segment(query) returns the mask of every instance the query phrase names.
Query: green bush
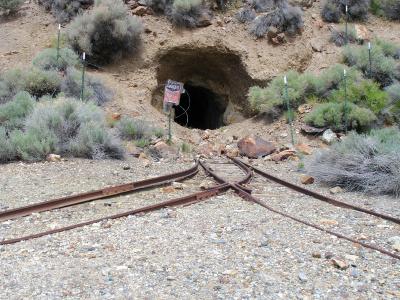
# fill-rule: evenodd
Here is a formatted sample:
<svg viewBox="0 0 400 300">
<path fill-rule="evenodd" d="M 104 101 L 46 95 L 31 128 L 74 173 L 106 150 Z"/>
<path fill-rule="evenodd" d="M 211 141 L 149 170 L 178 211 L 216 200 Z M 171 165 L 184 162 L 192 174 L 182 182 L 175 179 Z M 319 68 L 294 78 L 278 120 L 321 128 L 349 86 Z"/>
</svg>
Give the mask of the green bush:
<svg viewBox="0 0 400 300">
<path fill-rule="evenodd" d="M 16 129 L 22 129 L 23 127 L 26 116 L 32 111 L 35 105 L 35 99 L 30 96 L 28 92 L 20 92 L 14 96 L 13 100 L 1 105 L 0 106 L 0 126 L 8 132 L 10 132 Z"/>
<path fill-rule="evenodd" d="M 306 165 L 307 172 L 318 180 L 332 186 L 341 186 L 349 190 L 355 190 L 364 192 L 370 194 L 388 194 L 400 196 L 400 154 L 398 150 L 400 149 L 400 133 L 398 129 L 394 128 L 385 128 L 387 129 L 372 130 L 369 135 L 361 135 L 352 133 L 342 141 L 333 145 L 329 150 L 324 150 L 316 153 Z"/>
<path fill-rule="evenodd" d="M 360 106 L 368 108 L 377 115 L 385 108 L 388 103 L 388 94 L 380 89 L 378 84 L 370 80 L 362 80 L 361 82 L 351 81 L 347 86 L 347 100 Z M 343 85 L 340 89 L 333 91 L 330 97 L 330 101 L 341 102 L 345 100 L 345 90 Z"/>
<path fill-rule="evenodd" d="M 59 57 L 57 58 L 57 48 L 48 48 L 39 53 L 34 59 L 32 63 L 36 67 L 43 70 L 52 70 L 65 71 L 69 67 L 74 67 L 78 65 L 79 61 L 78 57 L 71 49 L 67 48 L 61 48 L 59 51 Z"/>
<path fill-rule="evenodd" d="M 0 12 L 6 15 L 16 13 L 24 2 L 24 0 L 0 0 Z"/>
<path fill-rule="evenodd" d="M 19 69 L 14 69 L 1 74 L 0 75 L 0 103 L 5 103 L 9 101 L 14 97 L 16 93 L 23 90 L 25 81 L 23 77 L 24 77 L 23 72 Z"/>
<path fill-rule="evenodd" d="M 88 60 L 97 63 L 106 64 L 129 54 L 137 54 L 141 42 L 142 24 L 140 20 L 135 16 L 131 16 L 122 0 L 97 0 L 93 9 L 78 16 L 72 21 L 68 30 L 68 39 L 74 50 L 81 53 L 86 52 L 88 56 Z"/>
<path fill-rule="evenodd" d="M 116 126 L 118 130 L 121 137 L 122 138 L 128 140 L 133 140 L 148 139 L 152 136 L 152 132 L 151 128 L 147 122 L 140 120 L 136 120 L 130 117 L 124 116 L 123 116 Z"/>
<path fill-rule="evenodd" d="M 311 112 L 306 116 L 305 121 L 309 125 L 317 127 L 330 128 L 335 131 L 340 131 L 346 129 L 345 114 L 345 104 L 343 103 L 330 102 L 328 103 L 320 104 Z M 373 112 L 366 108 L 362 108 L 352 103 L 347 103 L 346 107 L 347 117 L 347 129 L 352 129 L 362 131 L 370 128 L 377 119 Z"/>
<path fill-rule="evenodd" d="M 344 48 L 343 55 L 344 62 L 348 65 L 357 67 L 364 75 L 369 76 L 379 83 L 383 87 L 387 86 L 391 84 L 395 78 L 396 72 L 396 62 L 394 58 L 385 55 L 384 50 L 378 44 L 374 44 L 371 51 L 371 71 L 370 69 L 369 56 L 367 47 L 353 47 L 349 46 Z"/>
</svg>

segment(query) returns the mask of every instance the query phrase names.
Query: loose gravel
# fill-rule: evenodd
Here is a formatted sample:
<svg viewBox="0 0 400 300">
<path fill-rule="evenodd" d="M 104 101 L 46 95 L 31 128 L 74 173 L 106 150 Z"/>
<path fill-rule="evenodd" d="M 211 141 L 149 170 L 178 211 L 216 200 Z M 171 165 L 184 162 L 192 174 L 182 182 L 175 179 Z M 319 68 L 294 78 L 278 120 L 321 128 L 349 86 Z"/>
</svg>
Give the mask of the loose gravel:
<svg viewBox="0 0 400 300">
<path fill-rule="evenodd" d="M 12 245 L 0 246 L 1 265 L 0 270 L 0 299 L 32 298 L 37 299 L 183 299 L 315 299 L 398 299 L 400 295 L 400 265 L 399 261 L 334 237 L 284 218 L 228 192 L 202 203 L 113 220 Z M 141 160 L 117 161 L 93 161 L 72 159 L 61 163 L 13 164 L 0 166 L 0 209 L 15 207 L 48 199 L 186 169 L 193 162 L 171 163 L 153 163 L 145 168 Z M 258 177 L 252 183 L 254 194 L 270 205 L 316 223 L 322 223 L 330 229 L 356 236 L 363 235 L 389 248 L 388 238 L 400 235 L 399 226 L 359 213 L 337 208 L 283 189 Z M 204 173 L 184 183 L 184 189 L 167 193 L 161 189 L 151 190 L 45 213 L 0 225 L 0 239 L 53 226 L 68 224 L 84 217 L 88 219 L 128 208 L 132 205 L 142 206 L 193 192 L 198 184 L 205 179 Z M 344 193 L 336 196 L 359 205 L 365 205 L 364 201 L 368 201 L 368 207 L 397 214 L 400 205 L 398 200 L 381 197 L 370 198 L 354 193 Z M 286 179 L 297 181 L 298 175 L 294 163 L 276 164 L 259 160 L 260 167 Z M 332 258 L 346 264 L 344 269 L 333 266 Z M 327 194 L 328 189 L 315 184 L 309 187 Z M 381 207 L 381 198 L 386 205 Z"/>
</svg>

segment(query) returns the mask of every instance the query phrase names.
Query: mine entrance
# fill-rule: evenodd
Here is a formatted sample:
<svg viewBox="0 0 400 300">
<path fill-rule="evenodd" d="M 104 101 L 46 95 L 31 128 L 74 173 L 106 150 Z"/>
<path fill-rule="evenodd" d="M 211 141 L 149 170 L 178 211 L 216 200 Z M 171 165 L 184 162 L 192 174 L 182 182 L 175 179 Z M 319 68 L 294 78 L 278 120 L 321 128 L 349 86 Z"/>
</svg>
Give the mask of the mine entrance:
<svg viewBox="0 0 400 300">
<path fill-rule="evenodd" d="M 204 87 L 193 85 L 187 82 L 184 86 L 186 92 L 181 96 L 180 105 L 175 108 L 175 121 L 181 125 L 191 128 L 208 129 L 215 129 L 224 125 L 223 120 L 223 115 L 227 106 L 227 104 L 222 97 L 216 94 L 212 91 Z"/>
</svg>

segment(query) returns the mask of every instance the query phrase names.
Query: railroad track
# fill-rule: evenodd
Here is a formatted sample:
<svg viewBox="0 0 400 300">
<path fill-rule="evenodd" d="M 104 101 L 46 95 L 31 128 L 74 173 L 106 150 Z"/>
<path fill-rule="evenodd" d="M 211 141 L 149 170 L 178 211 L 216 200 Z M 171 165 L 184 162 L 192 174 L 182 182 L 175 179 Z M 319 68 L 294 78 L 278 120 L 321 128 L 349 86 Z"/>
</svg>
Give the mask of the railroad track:
<svg viewBox="0 0 400 300">
<path fill-rule="evenodd" d="M 84 203 L 128 193 L 133 193 L 169 184 L 175 181 L 184 181 L 196 175 L 199 171 L 199 165 L 212 178 L 216 181 L 215 185 L 203 191 L 196 192 L 191 194 L 109 216 L 37 233 L 16 238 L 0 241 L 0 245 L 11 244 L 77 228 L 107 220 L 120 218 L 140 213 L 146 213 L 168 207 L 184 205 L 188 205 L 209 199 L 232 189 L 237 195 L 247 201 L 255 203 L 272 212 L 307 226 L 378 252 L 400 260 L 400 255 L 375 245 L 364 242 L 325 228 L 309 221 L 305 220 L 266 204 L 264 200 L 253 196 L 250 183 L 256 175 L 262 178 L 266 184 L 271 182 L 326 203 L 341 208 L 355 211 L 391 222 L 395 224 L 400 224 L 400 219 L 340 201 L 314 192 L 281 179 L 234 158 L 220 160 L 213 160 L 196 162 L 194 166 L 184 171 L 140 181 L 107 188 L 77 195 L 60 198 L 6 211 L 0 212 L 0 222 L 23 217 L 32 214 Z"/>
</svg>

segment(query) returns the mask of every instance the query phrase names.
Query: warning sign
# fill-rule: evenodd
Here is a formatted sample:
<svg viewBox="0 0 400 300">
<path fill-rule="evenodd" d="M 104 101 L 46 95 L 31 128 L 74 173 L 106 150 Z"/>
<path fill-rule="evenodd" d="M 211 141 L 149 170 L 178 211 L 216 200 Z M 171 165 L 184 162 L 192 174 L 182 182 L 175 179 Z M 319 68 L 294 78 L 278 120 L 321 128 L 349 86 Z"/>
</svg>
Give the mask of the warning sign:
<svg viewBox="0 0 400 300">
<path fill-rule="evenodd" d="M 170 80 L 168 80 L 166 86 L 165 85 L 164 98 L 164 103 L 170 103 L 175 105 L 179 105 L 180 97 L 180 96 L 183 91 L 183 83 Z"/>
</svg>

